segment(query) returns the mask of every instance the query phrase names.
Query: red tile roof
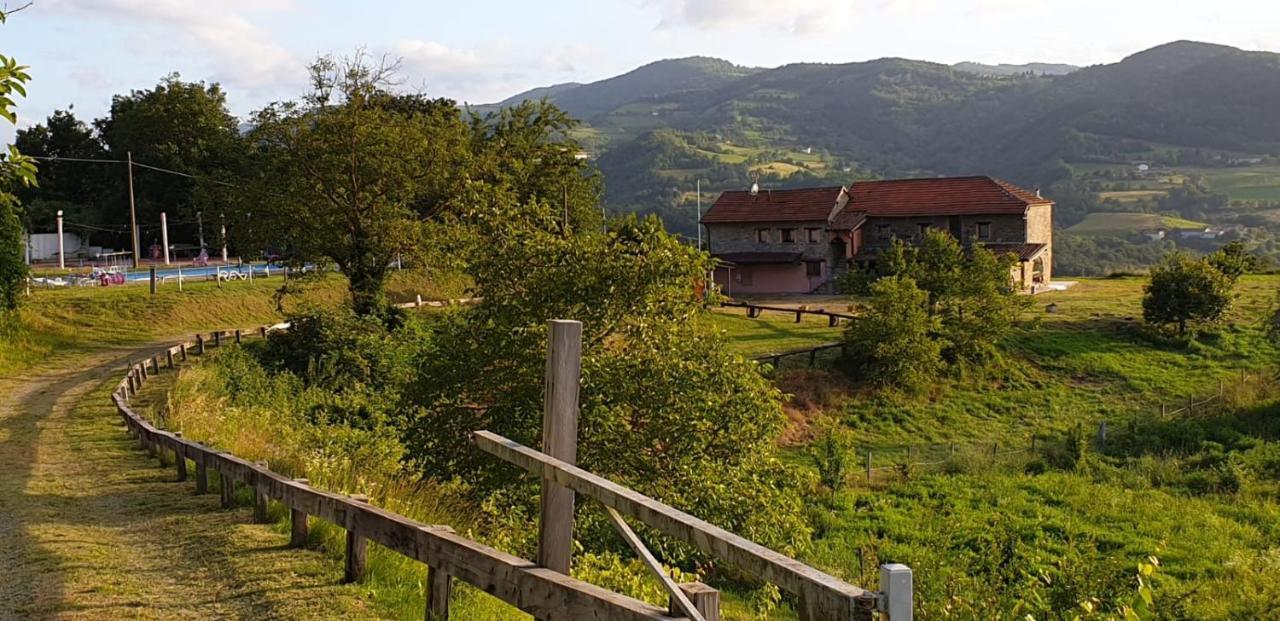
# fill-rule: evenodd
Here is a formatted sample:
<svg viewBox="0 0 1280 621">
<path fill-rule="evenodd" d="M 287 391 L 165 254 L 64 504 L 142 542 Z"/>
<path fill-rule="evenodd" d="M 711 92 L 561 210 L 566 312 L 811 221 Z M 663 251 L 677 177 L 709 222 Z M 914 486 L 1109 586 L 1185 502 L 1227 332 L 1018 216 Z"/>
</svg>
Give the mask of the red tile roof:
<svg viewBox="0 0 1280 621">
<path fill-rule="evenodd" d="M 871 216 L 979 215 L 998 214 L 1023 214 L 1029 205 L 1052 204 L 1051 200 L 1039 196 L 1035 193 L 991 177 L 977 176 L 971 177 L 935 178 L 855 182 L 852 186 L 850 201 L 836 224 L 857 212 L 863 212 Z"/>
<path fill-rule="evenodd" d="M 778 190 L 762 190 L 754 195 L 747 191 L 724 191 L 702 218 L 702 223 L 782 222 L 827 221 L 835 207 L 843 189 L 841 185 L 831 187 Z"/>
</svg>

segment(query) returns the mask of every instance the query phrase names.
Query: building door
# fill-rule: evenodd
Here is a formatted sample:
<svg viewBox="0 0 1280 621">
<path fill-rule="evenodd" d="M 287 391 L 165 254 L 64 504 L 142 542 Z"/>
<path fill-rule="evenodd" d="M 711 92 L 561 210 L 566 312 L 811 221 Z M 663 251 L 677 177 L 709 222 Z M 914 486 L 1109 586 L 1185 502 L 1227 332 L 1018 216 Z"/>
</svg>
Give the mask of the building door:
<svg viewBox="0 0 1280 621">
<path fill-rule="evenodd" d="M 950 233 L 956 240 L 963 242 L 963 233 L 960 216 L 953 215 L 948 218 L 948 225 Z"/>
</svg>

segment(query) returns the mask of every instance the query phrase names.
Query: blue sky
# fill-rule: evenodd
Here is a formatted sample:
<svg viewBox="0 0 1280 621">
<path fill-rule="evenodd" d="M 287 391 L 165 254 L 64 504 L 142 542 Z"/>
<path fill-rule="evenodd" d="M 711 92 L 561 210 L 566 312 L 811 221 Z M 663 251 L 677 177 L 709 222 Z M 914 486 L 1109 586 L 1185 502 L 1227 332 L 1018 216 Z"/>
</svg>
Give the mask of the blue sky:
<svg viewBox="0 0 1280 621">
<path fill-rule="evenodd" d="M 847 62 L 894 56 L 940 61 L 1106 63 L 1145 48 L 1178 39 L 1204 40 L 1247 48 L 1280 51 L 1280 3 L 1273 0 L 1157 1 L 1143 0 L 539 0 L 515 2 L 443 2 L 432 0 L 39 0 L 0 27 L 0 50 L 31 66 L 30 98 L 20 103 L 20 126 L 38 122 L 55 109 L 74 104 L 77 114 L 89 119 L 105 112 L 113 94 L 154 85 L 162 75 L 178 70 L 185 79 L 221 82 L 228 92 L 232 111 L 241 116 L 269 101 L 293 97 L 305 88 L 305 62 L 322 53 L 349 54 L 358 47 L 402 58 L 405 84 L 462 101 L 485 104 L 534 86 L 605 78 L 657 59 L 694 55 L 716 56 L 744 65 L 773 66 L 800 61 Z M 10 141 L 12 129 L 0 128 L 0 141 Z M 0 0 L 11 9 L 26 0 Z"/>
</svg>

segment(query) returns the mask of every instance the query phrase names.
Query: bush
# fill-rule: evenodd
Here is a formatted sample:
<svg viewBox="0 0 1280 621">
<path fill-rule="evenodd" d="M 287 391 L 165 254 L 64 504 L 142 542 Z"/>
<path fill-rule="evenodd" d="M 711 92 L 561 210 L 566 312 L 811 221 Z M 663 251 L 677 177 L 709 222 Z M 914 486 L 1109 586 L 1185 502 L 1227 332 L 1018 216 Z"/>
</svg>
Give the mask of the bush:
<svg viewBox="0 0 1280 621">
<path fill-rule="evenodd" d="M 845 333 L 848 369 L 854 377 L 867 379 L 884 384 L 898 385 L 910 389 L 919 389 L 936 377 L 941 367 L 942 344 L 936 337 L 941 323 L 928 312 L 928 294 L 917 287 L 915 281 L 908 277 L 892 276 L 877 281 L 871 288 L 871 299 L 867 307 L 850 321 Z"/>
</svg>

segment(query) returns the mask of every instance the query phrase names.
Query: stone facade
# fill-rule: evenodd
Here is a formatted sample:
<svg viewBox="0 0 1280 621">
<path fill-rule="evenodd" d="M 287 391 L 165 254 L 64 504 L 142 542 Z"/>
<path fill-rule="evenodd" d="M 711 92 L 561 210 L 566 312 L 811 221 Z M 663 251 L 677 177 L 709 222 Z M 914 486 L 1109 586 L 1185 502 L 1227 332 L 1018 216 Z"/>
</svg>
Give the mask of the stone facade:
<svg viewBox="0 0 1280 621">
<path fill-rule="evenodd" d="M 873 251 L 887 249 L 895 237 L 907 241 L 914 242 L 920 239 L 920 225 L 927 224 L 932 228 L 948 231 L 966 246 L 979 242 L 994 243 L 1022 243 L 1036 241 L 1029 238 L 1026 221 L 1022 215 L 999 214 L 979 216 L 891 217 L 869 217 L 863 227 L 862 246 Z M 986 238 L 980 236 L 981 228 L 987 228 Z"/>
<path fill-rule="evenodd" d="M 767 252 L 802 253 L 802 260 L 831 260 L 830 235 L 826 230 L 827 223 L 820 221 L 810 222 L 764 223 L 731 223 L 708 225 L 707 230 L 708 249 L 713 254 L 745 252 Z M 782 242 L 782 229 L 792 229 L 794 242 Z M 760 242 L 757 237 L 757 230 L 767 230 L 767 242 Z M 818 240 L 815 244 L 808 242 L 810 230 L 817 232 Z"/>
</svg>

